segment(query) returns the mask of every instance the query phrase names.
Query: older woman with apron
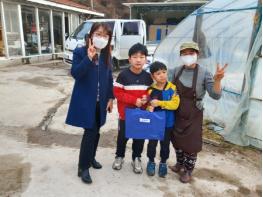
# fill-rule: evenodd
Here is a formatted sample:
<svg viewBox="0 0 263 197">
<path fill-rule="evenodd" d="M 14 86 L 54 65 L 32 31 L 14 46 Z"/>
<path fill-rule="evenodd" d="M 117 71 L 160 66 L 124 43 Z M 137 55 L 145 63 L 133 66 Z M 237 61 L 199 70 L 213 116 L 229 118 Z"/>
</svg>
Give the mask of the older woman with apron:
<svg viewBox="0 0 263 197">
<path fill-rule="evenodd" d="M 199 48 L 196 42 L 188 42 L 182 44 L 180 47 L 180 56 L 184 65 L 176 68 L 173 81 L 177 88 L 178 93 L 180 97 L 180 104 L 178 109 L 176 112 L 176 117 L 175 128 L 171 139 L 176 152 L 177 163 L 173 166 L 170 166 L 171 170 L 177 173 L 180 173 L 180 181 L 187 184 L 191 179 L 191 175 L 194 168 L 197 157 L 197 153 L 202 150 L 202 132 L 203 110 L 202 100 L 207 90 L 210 97 L 214 99 L 219 99 L 221 96 L 221 81 L 224 76 L 224 71 L 227 66 L 226 63 L 222 69 L 218 64 L 214 78 L 212 75 L 207 69 L 197 64 L 197 58 L 199 54 Z"/>
</svg>

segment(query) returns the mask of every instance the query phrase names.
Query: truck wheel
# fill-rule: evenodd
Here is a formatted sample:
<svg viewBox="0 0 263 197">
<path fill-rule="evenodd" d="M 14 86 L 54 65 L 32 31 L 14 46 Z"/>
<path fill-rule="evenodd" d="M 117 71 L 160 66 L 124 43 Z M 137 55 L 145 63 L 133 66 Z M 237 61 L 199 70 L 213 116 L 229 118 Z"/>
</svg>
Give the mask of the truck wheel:
<svg viewBox="0 0 263 197">
<path fill-rule="evenodd" d="M 116 70 L 120 70 L 120 61 L 117 59 L 115 58 L 114 57 L 112 61 L 113 65 L 113 69 Z"/>
</svg>

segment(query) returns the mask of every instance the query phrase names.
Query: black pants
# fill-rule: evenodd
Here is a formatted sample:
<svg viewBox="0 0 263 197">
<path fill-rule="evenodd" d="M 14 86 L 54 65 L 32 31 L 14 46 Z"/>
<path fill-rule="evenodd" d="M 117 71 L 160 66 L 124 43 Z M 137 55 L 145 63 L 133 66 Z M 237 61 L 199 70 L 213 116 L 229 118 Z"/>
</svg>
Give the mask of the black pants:
<svg viewBox="0 0 263 197">
<path fill-rule="evenodd" d="M 174 128 L 166 128 L 164 138 L 161 142 L 160 140 L 161 149 L 160 147 L 160 153 L 161 161 L 162 163 L 166 163 L 166 161 L 169 157 L 170 149 L 169 150 L 170 143 L 171 133 L 173 129 Z M 154 162 L 154 159 L 156 155 L 156 149 L 158 142 L 158 140 L 149 140 L 147 148 L 147 156 L 151 162 Z"/>
<path fill-rule="evenodd" d="M 100 126 L 100 110 L 99 103 L 97 103 L 96 107 L 96 111 L 94 124 L 92 128 L 85 128 L 81 143 L 80 149 L 79 160 L 79 168 L 83 170 L 87 169 L 91 166 L 91 162 L 95 159 L 97 149 L 100 136 L 99 132 Z"/>
<path fill-rule="evenodd" d="M 180 149 L 176 149 L 176 153 L 177 163 L 179 163 L 179 164 L 184 166 L 188 171 L 192 172 L 195 166 L 195 165 L 197 158 L 197 153 L 190 153 L 184 152 L 184 151 Z"/>
<path fill-rule="evenodd" d="M 126 143 L 127 145 L 128 138 L 125 137 L 125 120 L 119 120 L 118 135 L 117 140 L 117 144 L 116 157 L 125 157 Z M 142 139 L 133 139 L 132 148 L 132 157 L 133 161 L 136 157 L 141 157 L 141 152 L 142 154 L 144 144 L 144 140 Z"/>
</svg>

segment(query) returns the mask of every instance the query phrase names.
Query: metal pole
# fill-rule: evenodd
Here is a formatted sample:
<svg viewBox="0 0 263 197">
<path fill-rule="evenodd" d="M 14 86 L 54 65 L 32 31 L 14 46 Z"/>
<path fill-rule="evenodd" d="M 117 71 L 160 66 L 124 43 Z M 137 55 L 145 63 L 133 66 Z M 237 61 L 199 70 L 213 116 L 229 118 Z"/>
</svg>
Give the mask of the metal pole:
<svg viewBox="0 0 263 197">
<path fill-rule="evenodd" d="M 62 41 L 63 49 L 62 49 L 64 53 L 65 51 L 65 14 L 66 13 L 62 12 L 62 33 L 63 43 Z"/>
<path fill-rule="evenodd" d="M 50 10 L 50 25 L 51 39 L 52 52 L 54 55 L 55 52 L 54 39 L 54 35 L 53 20 L 53 12 L 54 11 Z"/>
<path fill-rule="evenodd" d="M 7 38 L 6 25 L 5 21 L 4 6 L 2 1 L 0 2 L 1 8 L 0 6 L 2 17 L 2 21 L 3 35 L 4 45 L 5 51 L 5 55 L 8 60 L 9 57 L 8 43 L 7 39 L 9 38 Z"/>
<path fill-rule="evenodd" d="M 26 56 L 25 49 L 24 35 L 23 28 L 22 16 L 21 9 L 21 5 L 19 4 L 17 5 L 18 13 L 18 19 L 19 23 L 20 37 L 21 42 L 22 56 L 24 57 Z"/>
<path fill-rule="evenodd" d="M 72 14 L 70 13 L 68 13 L 68 19 L 69 23 L 68 21 L 69 25 L 69 34 L 73 33 L 72 32 Z"/>
<path fill-rule="evenodd" d="M 93 11 L 93 0 L 91 0 L 91 7 Z"/>
<path fill-rule="evenodd" d="M 41 40 L 40 36 L 40 32 L 39 19 L 39 11 L 37 7 L 35 8 L 36 18 L 36 27 L 37 33 L 38 47 L 38 53 L 40 56 L 42 52 L 41 51 L 41 42 L 40 38 Z"/>
</svg>

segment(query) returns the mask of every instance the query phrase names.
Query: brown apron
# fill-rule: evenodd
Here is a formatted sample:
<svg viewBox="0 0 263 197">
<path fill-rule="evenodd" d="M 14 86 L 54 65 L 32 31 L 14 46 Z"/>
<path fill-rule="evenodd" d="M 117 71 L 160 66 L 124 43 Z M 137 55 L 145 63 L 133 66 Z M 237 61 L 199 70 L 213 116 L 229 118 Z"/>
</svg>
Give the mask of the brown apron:
<svg viewBox="0 0 263 197">
<path fill-rule="evenodd" d="M 176 86 L 180 99 L 180 103 L 178 108 L 175 113 L 175 128 L 171 138 L 174 148 L 182 149 L 184 152 L 191 153 L 196 153 L 202 151 L 202 128 L 203 114 L 203 110 L 198 109 L 196 106 L 196 85 L 197 81 L 198 69 L 199 65 L 197 65 L 194 70 L 193 79 L 191 88 L 185 86 L 181 83 L 179 79 L 185 67 L 183 66 L 175 78 L 173 82 Z"/>
</svg>

